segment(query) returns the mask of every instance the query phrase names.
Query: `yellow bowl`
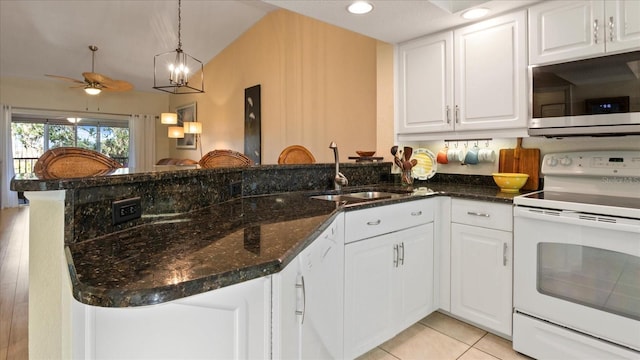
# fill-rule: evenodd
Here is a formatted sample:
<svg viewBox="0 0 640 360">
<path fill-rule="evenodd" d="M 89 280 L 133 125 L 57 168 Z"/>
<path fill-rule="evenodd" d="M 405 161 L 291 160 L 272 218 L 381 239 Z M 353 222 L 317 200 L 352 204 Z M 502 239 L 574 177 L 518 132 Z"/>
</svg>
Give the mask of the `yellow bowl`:
<svg viewBox="0 0 640 360">
<path fill-rule="evenodd" d="M 493 178 L 495 182 L 500 188 L 502 192 L 513 193 L 518 193 L 520 189 L 524 186 L 528 179 L 530 175 L 521 173 L 493 173 Z"/>
</svg>

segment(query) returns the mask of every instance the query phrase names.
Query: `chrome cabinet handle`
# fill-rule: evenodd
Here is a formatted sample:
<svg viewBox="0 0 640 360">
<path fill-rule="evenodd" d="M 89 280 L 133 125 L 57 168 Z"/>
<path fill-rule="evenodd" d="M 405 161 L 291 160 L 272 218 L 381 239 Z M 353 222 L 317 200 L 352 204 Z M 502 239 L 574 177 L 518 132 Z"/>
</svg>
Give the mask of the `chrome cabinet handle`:
<svg viewBox="0 0 640 360">
<path fill-rule="evenodd" d="M 594 43 L 597 44 L 598 44 L 598 32 L 599 28 L 598 23 L 598 19 L 594 19 L 593 26 L 593 31 Z"/>
<path fill-rule="evenodd" d="M 399 253 L 398 246 L 397 244 L 394 244 L 394 267 L 398 268 L 398 262 L 399 258 L 398 253 Z"/>
<path fill-rule="evenodd" d="M 455 107 L 455 121 L 458 125 L 460 123 L 459 118 L 459 107 L 457 104 Z"/>
<path fill-rule="evenodd" d="M 296 315 L 300 315 L 302 316 L 301 320 L 301 324 L 305 323 L 304 322 L 305 315 L 306 309 L 306 291 L 304 279 L 304 276 L 301 276 L 301 283 L 296 283 L 296 288 L 301 289 L 302 291 L 302 310 L 296 310 Z"/>
<path fill-rule="evenodd" d="M 420 216 L 422 215 L 422 211 L 413 211 L 415 212 L 411 212 L 411 216 Z"/>
<path fill-rule="evenodd" d="M 450 107 L 448 104 L 446 107 L 446 118 L 447 124 L 450 124 L 451 123 L 450 112 Z"/>
<path fill-rule="evenodd" d="M 506 266 L 507 264 L 507 250 L 508 248 L 507 243 L 503 243 L 503 266 Z"/>
<path fill-rule="evenodd" d="M 484 217 L 490 217 L 490 214 L 486 213 L 482 213 L 470 211 L 467 212 L 468 215 Z"/>
<path fill-rule="evenodd" d="M 612 15 L 609 19 L 609 40 L 610 42 L 614 42 L 614 28 L 615 30 L 614 18 Z"/>
<path fill-rule="evenodd" d="M 401 250 L 400 255 L 401 253 L 399 260 L 400 265 L 404 265 L 404 243 L 402 242 L 399 246 L 399 247 Z"/>
<path fill-rule="evenodd" d="M 373 226 L 378 225 L 382 222 L 381 221 L 379 218 L 378 220 L 372 221 L 367 222 L 367 225 L 371 225 Z"/>
</svg>

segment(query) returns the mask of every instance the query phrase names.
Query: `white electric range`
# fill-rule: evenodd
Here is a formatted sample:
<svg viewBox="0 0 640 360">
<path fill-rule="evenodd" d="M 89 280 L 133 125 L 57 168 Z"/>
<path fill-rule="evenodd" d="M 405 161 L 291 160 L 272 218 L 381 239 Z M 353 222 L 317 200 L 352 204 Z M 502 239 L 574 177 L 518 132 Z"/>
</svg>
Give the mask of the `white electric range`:
<svg viewBox="0 0 640 360">
<path fill-rule="evenodd" d="M 548 154 L 543 158 L 544 190 L 514 198 L 514 293 L 513 346 L 515 350 L 539 359 L 604 359 L 621 358 L 640 359 L 640 151 L 591 151 Z"/>
</svg>

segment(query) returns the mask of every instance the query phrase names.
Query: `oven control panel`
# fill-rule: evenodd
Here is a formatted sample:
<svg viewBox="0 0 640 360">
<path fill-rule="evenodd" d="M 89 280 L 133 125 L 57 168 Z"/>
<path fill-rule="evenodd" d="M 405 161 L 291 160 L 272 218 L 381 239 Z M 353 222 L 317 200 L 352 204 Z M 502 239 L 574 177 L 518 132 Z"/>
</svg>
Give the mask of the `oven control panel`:
<svg viewBox="0 0 640 360">
<path fill-rule="evenodd" d="M 551 153 L 545 155 L 542 164 L 542 173 L 546 175 L 564 175 L 571 176 L 575 175 L 590 176 L 614 176 L 635 177 L 640 178 L 640 151 L 591 151 L 589 152 L 579 152 Z"/>
</svg>

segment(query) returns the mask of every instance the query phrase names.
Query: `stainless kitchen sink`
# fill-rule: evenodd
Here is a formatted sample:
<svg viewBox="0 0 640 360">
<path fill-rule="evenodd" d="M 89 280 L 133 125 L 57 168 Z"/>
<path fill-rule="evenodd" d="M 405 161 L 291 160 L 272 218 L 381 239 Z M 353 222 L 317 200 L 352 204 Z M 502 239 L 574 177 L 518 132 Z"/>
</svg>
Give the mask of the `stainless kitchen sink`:
<svg viewBox="0 0 640 360">
<path fill-rule="evenodd" d="M 342 198 L 346 195 L 338 194 L 325 194 L 327 195 L 323 195 L 311 196 L 311 198 L 316 199 L 339 202 L 345 200 Z"/>
<path fill-rule="evenodd" d="M 370 200 L 375 199 L 383 199 L 390 198 L 396 194 L 392 193 L 384 192 L 372 191 L 366 191 L 362 192 L 357 192 L 353 193 L 345 194 L 345 196 L 350 197 L 354 197 L 354 198 Z"/>
<path fill-rule="evenodd" d="M 361 191 L 357 192 L 348 193 L 340 194 L 329 194 L 317 195 L 311 196 L 311 198 L 329 201 L 340 202 L 344 201 L 349 202 L 358 202 L 376 200 L 387 199 L 391 198 L 395 196 L 399 196 L 404 193 L 398 193 L 375 191 Z"/>
</svg>

